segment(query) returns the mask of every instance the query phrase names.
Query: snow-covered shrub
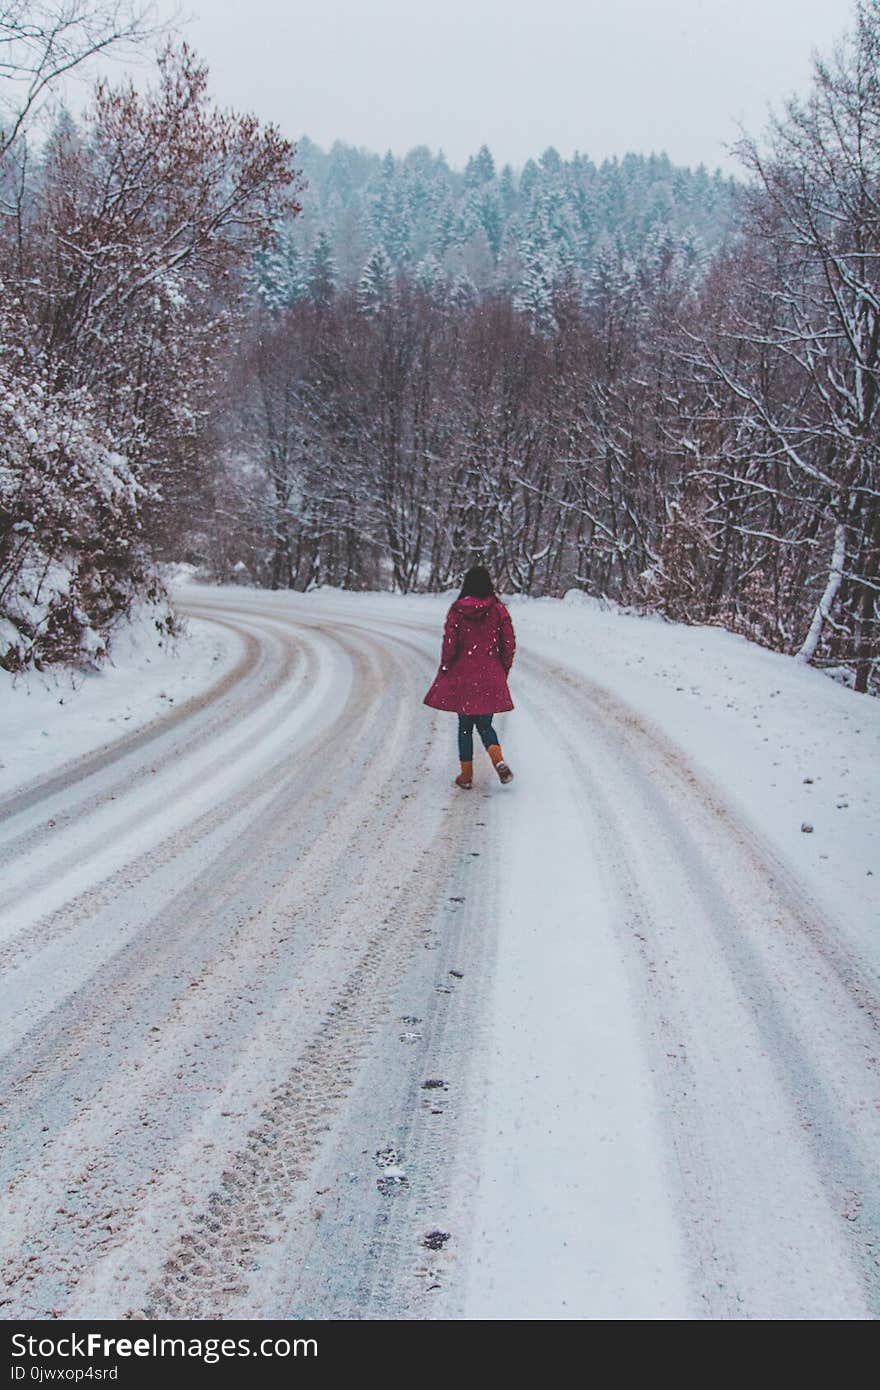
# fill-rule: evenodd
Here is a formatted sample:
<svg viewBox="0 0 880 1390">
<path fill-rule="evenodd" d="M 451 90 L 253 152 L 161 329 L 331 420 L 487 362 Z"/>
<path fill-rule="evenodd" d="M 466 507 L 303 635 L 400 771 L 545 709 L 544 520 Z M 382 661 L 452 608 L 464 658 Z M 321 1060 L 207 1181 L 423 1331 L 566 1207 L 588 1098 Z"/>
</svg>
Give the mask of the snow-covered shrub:
<svg viewBox="0 0 880 1390">
<path fill-rule="evenodd" d="M 0 665 L 11 671 L 58 661 L 93 664 L 106 655 L 112 627 L 128 613 L 136 596 L 145 593 L 161 605 L 164 596 L 140 541 L 139 509 L 146 500 L 146 490 L 136 480 L 125 457 L 114 450 L 96 421 L 94 407 L 84 391 L 52 392 L 38 374 L 22 366 L 22 358 L 0 359 Z M 157 610 L 157 621 L 167 628 L 172 621 L 166 609 Z"/>
</svg>

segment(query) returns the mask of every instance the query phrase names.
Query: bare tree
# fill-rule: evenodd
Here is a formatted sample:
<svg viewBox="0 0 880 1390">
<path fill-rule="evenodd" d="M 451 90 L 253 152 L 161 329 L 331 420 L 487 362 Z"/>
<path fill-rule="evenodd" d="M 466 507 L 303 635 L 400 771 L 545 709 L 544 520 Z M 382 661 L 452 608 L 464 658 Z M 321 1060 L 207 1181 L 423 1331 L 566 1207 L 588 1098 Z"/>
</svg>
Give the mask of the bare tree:
<svg viewBox="0 0 880 1390">
<path fill-rule="evenodd" d="M 0 405 L 13 413 L 0 430 L 0 625 L 15 665 L 104 650 L 112 618 L 155 585 L 154 560 L 178 555 L 184 518 L 193 515 L 205 489 L 205 443 L 222 359 L 236 333 L 246 269 L 272 238 L 277 222 L 298 212 L 293 149 L 274 127 L 216 108 L 208 96 L 206 70 L 183 45 L 161 55 L 157 87 L 140 94 L 129 81 L 114 89 L 100 82 L 85 122 L 61 121 L 17 195 L 17 218 L 0 218 Z"/>
<path fill-rule="evenodd" d="M 64 77 L 110 49 L 126 51 L 159 31 L 154 18 L 154 5 L 139 5 L 132 0 L 7 0 L 0 12 L 0 158 L 7 153 L 25 132 L 46 98 Z"/>
<path fill-rule="evenodd" d="M 783 492 L 803 499 L 812 521 L 811 548 L 825 547 L 827 561 L 806 579 L 816 598 L 797 652 L 803 661 L 814 660 L 830 630 L 827 656 L 856 662 L 856 689 L 866 689 L 879 638 L 876 607 L 880 586 L 880 450 L 880 365 L 880 0 L 859 0 L 854 33 L 828 63 L 816 62 L 812 91 L 806 101 L 790 101 L 784 116 L 774 122 L 765 147 L 746 139 L 740 151 L 755 180 L 746 202 L 743 249 L 738 261 L 739 284 L 732 292 L 727 316 L 713 337 L 692 331 L 690 362 L 696 373 L 715 377 L 748 430 L 752 456 L 779 467 Z M 779 544 L 791 546 L 798 536 L 782 531 Z"/>
</svg>

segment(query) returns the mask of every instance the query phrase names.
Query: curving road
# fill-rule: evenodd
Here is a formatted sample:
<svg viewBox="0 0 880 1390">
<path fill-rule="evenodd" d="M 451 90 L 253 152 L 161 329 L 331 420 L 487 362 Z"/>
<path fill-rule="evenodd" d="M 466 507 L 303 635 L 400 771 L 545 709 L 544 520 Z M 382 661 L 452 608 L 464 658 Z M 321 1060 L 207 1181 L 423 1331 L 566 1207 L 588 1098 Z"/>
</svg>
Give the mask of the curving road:
<svg viewBox="0 0 880 1390">
<path fill-rule="evenodd" d="M 2 1314 L 7 1317 L 876 1317 L 880 1284 L 880 1139 L 876 975 L 684 753 L 599 687 L 524 650 L 515 669 L 517 781 L 506 790 L 484 779 L 468 796 L 451 787 L 450 724 L 420 704 L 436 660 L 437 631 L 410 610 L 221 594 L 199 589 L 186 599 L 190 619 L 223 627 L 238 656 L 218 684 L 159 721 L 0 802 L 0 1073 Z"/>
</svg>

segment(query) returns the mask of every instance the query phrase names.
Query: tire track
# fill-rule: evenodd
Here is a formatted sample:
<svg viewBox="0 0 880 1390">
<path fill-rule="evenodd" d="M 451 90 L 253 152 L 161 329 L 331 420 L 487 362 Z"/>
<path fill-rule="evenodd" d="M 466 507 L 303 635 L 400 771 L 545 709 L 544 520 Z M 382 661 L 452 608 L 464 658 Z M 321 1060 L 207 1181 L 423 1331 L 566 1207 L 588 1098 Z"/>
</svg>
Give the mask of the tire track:
<svg viewBox="0 0 880 1390">
<path fill-rule="evenodd" d="M 164 1174 L 197 1193 L 232 1139 L 218 1133 L 224 1090 L 251 1078 L 248 1051 L 263 1045 L 266 1078 L 283 1066 L 296 1040 L 282 1041 L 278 1020 L 291 1008 L 304 1030 L 311 1012 L 303 1004 L 303 981 L 311 981 L 318 1000 L 352 975 L 345 958 L 357 947 L 362 914 L 370 911 L 370 873 L 406 879 L 409 852 L 429 828 L 416 796 L 431 744 L 411 763 L 409 747 L 416 703 L 413 683 L 425 677 L 404 639 L 376 639 L 334 624 L 332 638 L 355 664 L 348 700 L 329 726 L 277 768 L 265 769 L 260 789 L 243 789 L 241 803 L 255 818 L 227 864 L 209 859 L 202 873 L 136 930 L 128 943 L 101 964 L 103 991 L 98 1009 L 89 979 L 43 1020 L 2 1063 L 5 1126 L 13 1119 L 24 1146 L 6 1146 L 4 1165 L 12 1183 L 3 1218 L 10 1303 L 16 1314 L 46 1316 L 83 1298 L 90 1316 L 98 1306 L 118 1310 L 125 1287 L 107 1272 L 129 1257 L 135 1270 L 144 1257 L 139 1231 Z M 101 902 L 79 903 L 77 925 L 83 932 L 103 915 L 112 923 L 128 901 L 136 913 L 146 894 L 118 882 Z M 394 934 L 378 932 L 356 979 L 371 980 L 393 953 Z M 383 830 L 402 847 L 383 864 L 375 856 L 375 835 Z M 180 1207 L 164 1211 L 165 1229 L 180 1230 Z M 179 870 L 186 848 L 168 846 L 168 866 Z M 191 1169 L 192 1148 L 201 1132 L 212 1137 Z M 48 1130 L 35 1163 L 30 1135 Z M 156 1095 L 164 1096 L 164 1113 L 150 1113 Z M 293 961 L 305 975 L 294 985 L 289 972 Z M 162 1248 L 159 1235 L 152 1241 L 148 1264 Z M 403 771 L 409 791 L 397 795 L 395 786 Z M 89 1301 L 88 1287 L 100 1288 L 99 1302 Z M 309 639 L 305 624 L 296 640 Z"/>
<path fill-rule="evenodd" d="M 14 818 L 44 801 L 54 797 L 138 751 L 218 702 L 248 679 L 259 663 L 263 654 L 260 642 L 245 628 L 211 618 L 219 625 L 235 633 L 244 643 L 244 651 L 236 665 L 208 689 L 192 697 L 175 710 L 152 721 L 148 725 L 64 766 L 59 772 L 35 781 L 26 787 L 0 799 L 0 823 Z"/>
<path fill-rule="evenodd" d="M 781 1123 L 806 1172 L 815 1171 L 823 1188 L 812 1199 L 848 1251 L 868 1308 L 880 1313 L 880 1196 L 876 1177 L 880 1155 L 877 1115 L 877 1011 L 869 974 L 844 948 L 787 871 L 668 739 L 603 692 L 561 667 L 541 668 L 526 660 L 530 682 L 539 684 L 542 712 L 570 758 L 611 894 L 621 907 L 620 942 L 646 1015 L 645 1049 L 661 1079 L 658 1099 L 676 1159 L 670 1181 L 680 1194 L 682 1218 L 693 1254 L 696 1293 L 710 1317 L 766 1316 L 751 1281 L 765 1232 L 754 1231 L 748 1206 L 779 1213 L 779 1177 L 790 1160 L 770 1128 Z M 756 1116 L 735 1078 L 766 1069 L 778 1089 L 771 1116 Z M 686 993 L 695 960 L 703 961 L 703 985 L 717 1012 L 715 1020 Z M 665 905 L 650 878 L 656 870 L 658 837 L 667 853 Z M 773 1173 L 749 1172 L 749 1147 L 774 1163 Z M 793 1267 L 784 1258 L 776 1282 L 783 1307 Z M 720 1021 L 732 1007 L 749 1022 L 739 1033 Z M 739 1051 L 732 1060 L 721 1051 L 735 1037 Z M 753 1190 L 737 1174 L 740 1167 L 750 1175 Z M 574 726 L 588 735 L 575 741 L 569 732 Z"/>
<path fill-rule="evenodd" d="M 286 1080 L 275 1091 L 248 1135 L 247 1144 L 229 1160 L 220 1182 L 171 1253 L 160 1278 L 149 1291 L 143 1313 L 150 1318 L 243 1317 L 267 1299 L 267 1291 L 253 1288 L 253 1278 L 262 1274 L 265 1247 L 314 1225 L 314 1169 L 325 1135 L 339 1124 L 338 1113 L 359 1077 L 369 1047 L 392 1009 L 398 977 L 434 915 L 434 894 L 442 884 L 455 846 L 447 825 L 440 828 L 426 848 L 430 869 L 420 863 L 412 868 L 404 886 L 390 882 L 398 871 L 376 863 L 366 886 L 366 897 L 386 901 L 388 913 L 360 950 L 360 956 Z M 400 822 L 392 828 L 405 835 L 406 825 Z M 330 1315 L 341 1315 L 337 1304 Z"/>
<path fill-rule="evenodd" d="M 0 805 L 0 831 L 6 830 L 0 845 L 0 867 L 20 862 L 23 858 L 63 840 L 64 834 L 91 816 L 161 776 L 181 760 L 219 741 L 243 719 L 254 715 L 285 687 L 303 653 L 267 624 L 245 624 L 212 617 L 204 619 L 233 634 L 243 644 L 245 655 L 232 671 L 205 692 L 192 697 L 176 711 L 70 765 L 54 777 L 26 788 Z M 13 824 L 28 812 L 47 800 L 52 804 L 45 817 L 16 831 Z M 64 795 L 83 788 L 85 794 L 66 804 Z M 101 775 L 117 767 L 120 771 L 113 781 Z M 151 756 L 138 763 L 137 755 L 152 750 Z"/>
<path fill-rule="evenodd" d="M 528 785 L 452 793 L 452 730 L 420 706 L 436 647 L 433 624 L 336 606 L 220 597 L 189 602 L 192 615 L 235 631 L 246 647 L 234 673 L 172 715 L 23 793 L 43 817 L 56 805 L 98 864 L 100 815 L 117 795 L 120 824 L 135 825 L 137 798 L 160 757 L 171 795 L 194 797 L 228 772 L 224 793 L 40 920 L 33 936 L 8 945 L 5 1026 L 21 1013 L 20 1036 L 0 1062 L 0 1171 L 9 1183 L 0 1211 L 9 1317 L 460 1317 L 464 1279 L 482 1257 L 469 1229 L 480 1164 L 490 1026 L 486 1003 L 505 942 L 501 873 L 508 813 Z M 607 888 L 613 950 L 622 961 L 663 1146 L 661 1161 L 688 1249 L 696 1317 L 868 1316 L 878 1310 L 878 1055 L 876 990 L 870 972 L 726 799 L 661 732 L 575 672 L 521 653 L 515 668 L 539 737 L 562 750 L 560 804 L 572 808 Z M 34 848 L 51 843 L 46 828 L 9 823 Z M 71 848 L 56 843 L 48 872 L 62 872 Z M 334 673 L 326 702 L 314 703 L 323 673 Z"/>
<path fill-rule="evenodd" d="M 30 926 L 25 910 L 29 897 L 37 895 L 44 899 L 56 882 L 62 886 L 65 876 L 82 877 L 86 865 L 98 861 L 107 848 L 107 826 L 100 823 L 102 810 L 112 816 L 113 838 L 120 843 L 134 832 L 141 843 L 151 822 L 158 826 L 169 817 L 169 772 L 172 778 L 173 802 L 185 801 L 213 780 L 218 782 L 236 761 L 251 755 L 308 696 L 318 676 L 318 656 L 312 649 L 287 648 L 284 662 L 271 682 L 271 695 L 248 713 L 247 720 L 235 719 L 245 728 L 235 736 L 227 732 L 215 757 L 201 759 L 189 777 L 179 775 L 188 766 L 187 759 L 213 744 L 216 730 L 201 728 L 184 744 L 176 744 L 132 773 L 124 782 L 116 782 L 65 812 L 56 812 L 48 826 L 38 828 L 27 837 L 34 865 L 28 877 L 25 846 L 18 844 L 19 874 L 0 901 L 0 913 L 14 913 L 20 939 L 24 925 Z M 117 889 L 129 873 L 136 879 L 142 878 L 144 864 L 166 862 L 184 842 L 193 843 L 192 836 L 174 829 L 153 847 L 107 880 L 108 888 Z M 196 834 L 201 837 L 235 809 L 236 794 L 221 795 L 217 805 L 200 820 Z M 28 932 L 28 950 L 43 940 L 46 918 L 45 913 L 40 924 Z M 291 693 L 282 705 L 269 701 L 285 686 Z M 133 799 L 144 788 L 151 799 Z M 224 732 L 231 722 L 227 717 L 219 727 Z M 0 950 L 0 962 L 7 965 L 6 952 Z M 269 705 L 269 713 L 259 718 L 263 705 Z M 69 826 L 76 834 L 63 836 Z"/>
</svg>

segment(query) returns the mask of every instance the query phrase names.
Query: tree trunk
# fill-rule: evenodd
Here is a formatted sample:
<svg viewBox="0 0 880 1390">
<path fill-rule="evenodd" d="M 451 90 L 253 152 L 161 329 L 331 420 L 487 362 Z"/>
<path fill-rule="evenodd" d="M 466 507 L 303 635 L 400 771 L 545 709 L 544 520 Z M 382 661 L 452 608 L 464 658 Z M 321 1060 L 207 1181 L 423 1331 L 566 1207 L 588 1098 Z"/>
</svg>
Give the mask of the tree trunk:
<svg viewBox="0 0 880 1390">
<path fill-rule="evenodd" d="M 824 627 L 841 585 L 846 552 L 846 530 L 844 524 L 838 520 L 835 530 L 834 542 L 829 575 L 825 590 L 815 610 L 808 633 L 795 659 L 804 664 L 810 664 L 818 647 Z"/>
</svg>

